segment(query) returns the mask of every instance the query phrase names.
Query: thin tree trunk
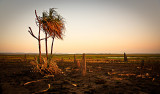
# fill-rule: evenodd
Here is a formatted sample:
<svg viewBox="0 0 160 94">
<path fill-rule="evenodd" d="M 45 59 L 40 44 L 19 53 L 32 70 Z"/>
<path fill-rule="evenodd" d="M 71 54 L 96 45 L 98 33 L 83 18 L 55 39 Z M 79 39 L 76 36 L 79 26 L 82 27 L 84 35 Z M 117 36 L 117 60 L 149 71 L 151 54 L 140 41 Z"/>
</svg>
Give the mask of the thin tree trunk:
<svg viewBox="0 0 160 94">
<path fill-rule="evenodd" d="M 52 56 L 53 49 L 54 37 L 52 37 L 52 41 L 51 50 L 51 54 Z"/>
<path fill-rule="evenodd" d="M 46 35 L 45 41 L 46 45 L 46 54 L 48 60 L 48 54 L 47 43 L 47 33 L 45 33 Z"/>
<path fill-rule="evenodd" d="M 39 27 L 39 34 L 38 38 L 39 46 L 39 63 L 41 63 L 41 44 L 40 40 L 41 42 L 40 37 L 40 24 Z"/>
</svg>

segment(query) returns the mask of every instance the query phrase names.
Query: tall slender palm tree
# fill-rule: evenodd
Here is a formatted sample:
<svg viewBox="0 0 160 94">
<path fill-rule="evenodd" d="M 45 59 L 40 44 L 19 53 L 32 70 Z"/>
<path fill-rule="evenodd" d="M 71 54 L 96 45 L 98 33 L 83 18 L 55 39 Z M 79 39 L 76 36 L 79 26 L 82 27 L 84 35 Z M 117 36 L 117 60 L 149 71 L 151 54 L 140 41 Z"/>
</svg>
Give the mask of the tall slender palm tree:
<svg viewBox="0 0 160 94">
<path fill-rule="evenodd" d="M 55 38 L 62 39 L 63 39 L 63 34 L 65 30 L 64 20 L 63 17 L 58 14 L 54 9 L 55 8 L 50 8 L 49 11 L 49 13 L 45 11 L 46 12 L 41 13 L 43 14 L 43 17 L 41 17 L 42 27 L 43 31 L 44 31 L 46 36 L 44 37 L 46 37 L 45 42 L 46 40 L 46 55 L 48 59 L 47 41 L 47 35 L 51 36 L 52 38 L 51 53 L 52 55 L 53 47 L 53 43 Z"/>
<path fill-rule="evenodd" d="M 56 15 L 58 16 L 54 19 L 52 23 L 55 25 L 54 26 L 52 29 L 53 29 L 53 32 L 51 32 L 52 34 L 51 33 L 52 37 L 52 41 L 51 50 L 51 55 L 53 51 L 53 46 L 54 40 L 55 38 L 62 39 L 63 39 L 63 34 L 65 30 L 65 27 L 63 18 L 59 15 Z M 55 23 L 56 24 L 54 24 L 54 23 Z"/>
<path fill-rule="evenodd" d="M 43 17 L 42 15 L 42 21 L 41 19 L 42 23 L 42 28 L 45 34 L 45 39 L 46 51 L 46 55 L 48 59 L 48 53 L 47 40 L 48 31 L 47 28 L 47 16 L 48 16 L 46 12 L 44 12 L 42 13 Z"/>
</svg>

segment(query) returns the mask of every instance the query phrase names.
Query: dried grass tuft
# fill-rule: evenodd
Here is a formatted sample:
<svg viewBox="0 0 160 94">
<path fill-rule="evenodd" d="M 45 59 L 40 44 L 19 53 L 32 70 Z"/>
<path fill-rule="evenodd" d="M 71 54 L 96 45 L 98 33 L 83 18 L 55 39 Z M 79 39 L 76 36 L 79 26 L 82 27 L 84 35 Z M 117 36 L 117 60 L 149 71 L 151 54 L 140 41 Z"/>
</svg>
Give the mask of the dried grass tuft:
<svg viewBox="0 0 160 94">
<path fill-rule="evenodd" d="M 61 69 L 57 66 L 57 63 L 52 59 L 48 59 L 48 61 L 46 57 L 42 57 L 42 62 L 41 63 L 43 64 L 39 64 L 37 59 L 35 57 L 35 60 L 30 62 L 31 65 L 32 63 L 33 67 L 33 71 L 35 72 L 39 72 L 43 75 L 53 75 L 62 74 L 63 73 Z"/>
</svg>

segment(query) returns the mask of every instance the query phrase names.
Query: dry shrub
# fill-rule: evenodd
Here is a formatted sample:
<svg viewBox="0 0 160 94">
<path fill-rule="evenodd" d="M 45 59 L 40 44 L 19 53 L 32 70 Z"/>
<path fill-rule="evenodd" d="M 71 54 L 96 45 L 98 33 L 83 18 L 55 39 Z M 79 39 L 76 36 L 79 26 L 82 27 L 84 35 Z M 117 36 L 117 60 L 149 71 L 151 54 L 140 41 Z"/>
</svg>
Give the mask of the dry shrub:
<svg viewBox="0 0 160 94">
<path fill-rule="evenodd" d="M 30 64 L 32 64 L 34 68 L 33 69 L 34 72 L 39 72 L 43 75 L 53 75 L 62 74 L 63 73 L 61 69 L 57 66 L 57 63 L 52 59 L 48 59 L 48 61 L 46 57 L 42 57 L 42 61 L 41 64 L 39 64 L 37 58 L 35 58 L 35 60 L 30 62 Z"/>
<path fill-rule="evenodd" d="M 48 71 L 49 72 L 52 74 L 61 74 L 62 72 L 62 70 L 58 67 L 56 62 L 54 61 L 52 60 L 54 59 L 50 60 L 47 68 L 46 68 Z"/>
</svg>

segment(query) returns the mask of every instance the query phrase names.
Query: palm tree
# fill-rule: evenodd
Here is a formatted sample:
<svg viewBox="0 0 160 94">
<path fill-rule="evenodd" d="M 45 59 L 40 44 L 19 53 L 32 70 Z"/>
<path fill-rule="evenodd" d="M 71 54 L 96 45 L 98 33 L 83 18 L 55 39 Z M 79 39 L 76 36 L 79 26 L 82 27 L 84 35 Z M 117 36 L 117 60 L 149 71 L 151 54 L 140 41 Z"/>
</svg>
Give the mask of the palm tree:
<svg viewBox="0 0 160 94">
<path fill-rule="evenodd" d="M 55 8 L 51 8 L 49 9 L 49 13 L 47 12 L 43 12 L 42 15 L 43 13 L 43 17 L 41 17 L 42 27 L 43 31 L 44 31 L 46 36 L 44 37 L 46 37 L 45 42 L 46 40 L 46 55 L 48 59 L 47 41 L 47 35 L 51 36 L 52 38 L 51 53 L 52 55 L 53 47 L 53 43 L 55 38 L 62 39 L 63 39 L 63 35 L 65 28 L 64 21 L 62 17 L 53 9 Z"/>
<path fill-rule="evenodd" d="M 52 41 L 51 50 L 51 55 L 53 51 L 53 47 L 54 39 L 55 37 L 59 39 L 63 39 L 63 34 L 65 30 L 65 27 L 63 18 L 59 15 L 56 16 L 58 17 L 54 19 L 52 23 L 55 23 L 53 29 L 52 27 L 53 31 L 52 33 L 51 31 L 52 35 L 51 33 L 52 37 Z"/>
<path fill-rule="evenodd" d="M 46 55 L 48 59 L 48 50 L 47 47 L 48 49 L 47 44 L 47 33 L 48 35 L 47 31 L 48 33 L 47 24 L 47 16 L 48 16 L 46 12 L 43 12 L 42 15 L 43 15 L 41 20 L 42 24 L 42 28 L 45 34 L 45 38 L 46 50 Z"/>
</svg>

